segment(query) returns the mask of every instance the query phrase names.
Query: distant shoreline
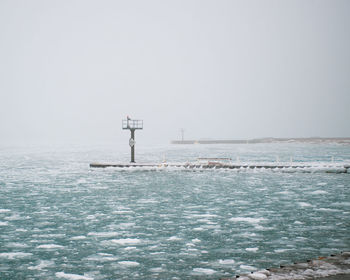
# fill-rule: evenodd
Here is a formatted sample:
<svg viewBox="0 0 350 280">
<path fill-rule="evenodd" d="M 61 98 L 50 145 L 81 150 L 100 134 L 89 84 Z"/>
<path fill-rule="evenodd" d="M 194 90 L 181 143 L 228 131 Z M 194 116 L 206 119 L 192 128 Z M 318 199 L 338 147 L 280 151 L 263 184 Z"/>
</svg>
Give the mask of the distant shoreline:
<svg viewBox="0 0 350 280">
<path fill-rule="evenodd" d="M 172 140 L 170 144 L 247 144 L 268 143 L 315 143 L 313 144 L 327 143 L 350 144 L 350 137 L 329 137 L 325 138 L 321 137 L 297 138 L 275 138 L 269 137 L 269 138 L 243 139 L 236 139 L 226 140 L 212 139 L 190 140 Z"/>
</svg>

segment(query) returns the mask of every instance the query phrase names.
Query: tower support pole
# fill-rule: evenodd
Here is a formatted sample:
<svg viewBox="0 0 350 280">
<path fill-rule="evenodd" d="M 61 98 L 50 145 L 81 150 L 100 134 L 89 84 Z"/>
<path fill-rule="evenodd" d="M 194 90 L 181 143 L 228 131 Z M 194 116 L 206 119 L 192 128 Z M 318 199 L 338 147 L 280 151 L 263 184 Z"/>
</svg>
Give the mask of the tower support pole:
<svg viewBox="0 0 350 280">
<path fill-rule="evenodd" d="M 131 163 L 135 163 L 135 131 L 134 129 L 130 129 L 131 133 L 130 143 L 131 151 Z"/>
</svg>

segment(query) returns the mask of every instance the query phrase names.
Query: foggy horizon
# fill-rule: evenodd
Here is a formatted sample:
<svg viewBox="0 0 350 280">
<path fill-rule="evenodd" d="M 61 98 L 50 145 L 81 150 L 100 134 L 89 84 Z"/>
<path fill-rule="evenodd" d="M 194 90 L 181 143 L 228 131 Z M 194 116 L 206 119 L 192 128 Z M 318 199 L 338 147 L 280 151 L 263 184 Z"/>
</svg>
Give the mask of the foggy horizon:
<svg viewBox="0 0 350 280">
<path fill-rule="evenodd" d="M 121 121 L 127 117 L 144 120 L 144 130 L 135 132 L 138 143 L 165 143 L 181 139 L 181 128 L 185 129 L 185 139 L 247 139 L 269 137 L 350 137 L 350 52 L 350 33 L 350 1 L 132 1 L 12 1 L 2 0 L 0 4 L 0 120 L 0 145 L 80 143 L 85 144 L 121 143 L 130 138 L 129 131 L 122 130 Z"/>
</svg>

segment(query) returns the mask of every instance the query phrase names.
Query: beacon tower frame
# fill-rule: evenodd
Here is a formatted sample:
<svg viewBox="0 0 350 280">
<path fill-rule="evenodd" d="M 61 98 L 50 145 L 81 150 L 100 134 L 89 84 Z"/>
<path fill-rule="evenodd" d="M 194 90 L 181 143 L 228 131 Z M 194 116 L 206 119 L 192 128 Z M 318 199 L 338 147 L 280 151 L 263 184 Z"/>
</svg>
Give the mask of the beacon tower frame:
<svg viewBox="0 0 350 280">
<path fill-rule="evenodd" d="M 127 119 L 122 120 L 122 129 L 125 130 L 130 130 L 131 134 L 131 136 L 129 140 L 129 145 L 131 149 L 131 163 L 135 163 L 135 143 L 136 145 L 135 138 L 135 130 L 140 129 L 138 130 L 142 130 L 143 128 L 143 120 L 132 120 L 128 115 Z"/>
</svg>

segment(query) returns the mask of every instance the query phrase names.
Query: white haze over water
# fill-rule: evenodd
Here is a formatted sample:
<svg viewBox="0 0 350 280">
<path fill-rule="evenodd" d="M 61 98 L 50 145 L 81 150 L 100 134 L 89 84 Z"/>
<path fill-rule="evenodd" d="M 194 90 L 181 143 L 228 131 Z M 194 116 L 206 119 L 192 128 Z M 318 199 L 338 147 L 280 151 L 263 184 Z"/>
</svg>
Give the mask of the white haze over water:
<svg viewBox="0 0 350 280">
<path fill-rule="evenodd" d="M 121 130 L 121 119 L 127 115 L 145 120 L 145 130 L 136 134 L 136 141 L 143 143 L 166 143 L 171 139 L 180 138 L 180 128 L 185 128 L 185 138 L 249 138 L 270 136 L 274 137 L 349 136 L 350 98 L 350 18 L 348 14 L 350 2 L 337 0 L 327 1 L 162 1 L 53 1 L 35 0 L 31 1 L 1 0 L 0 7 L 0 145 L 74 143 L 79 144 L 124 142 L 130 136 Z"/>
</svg>

